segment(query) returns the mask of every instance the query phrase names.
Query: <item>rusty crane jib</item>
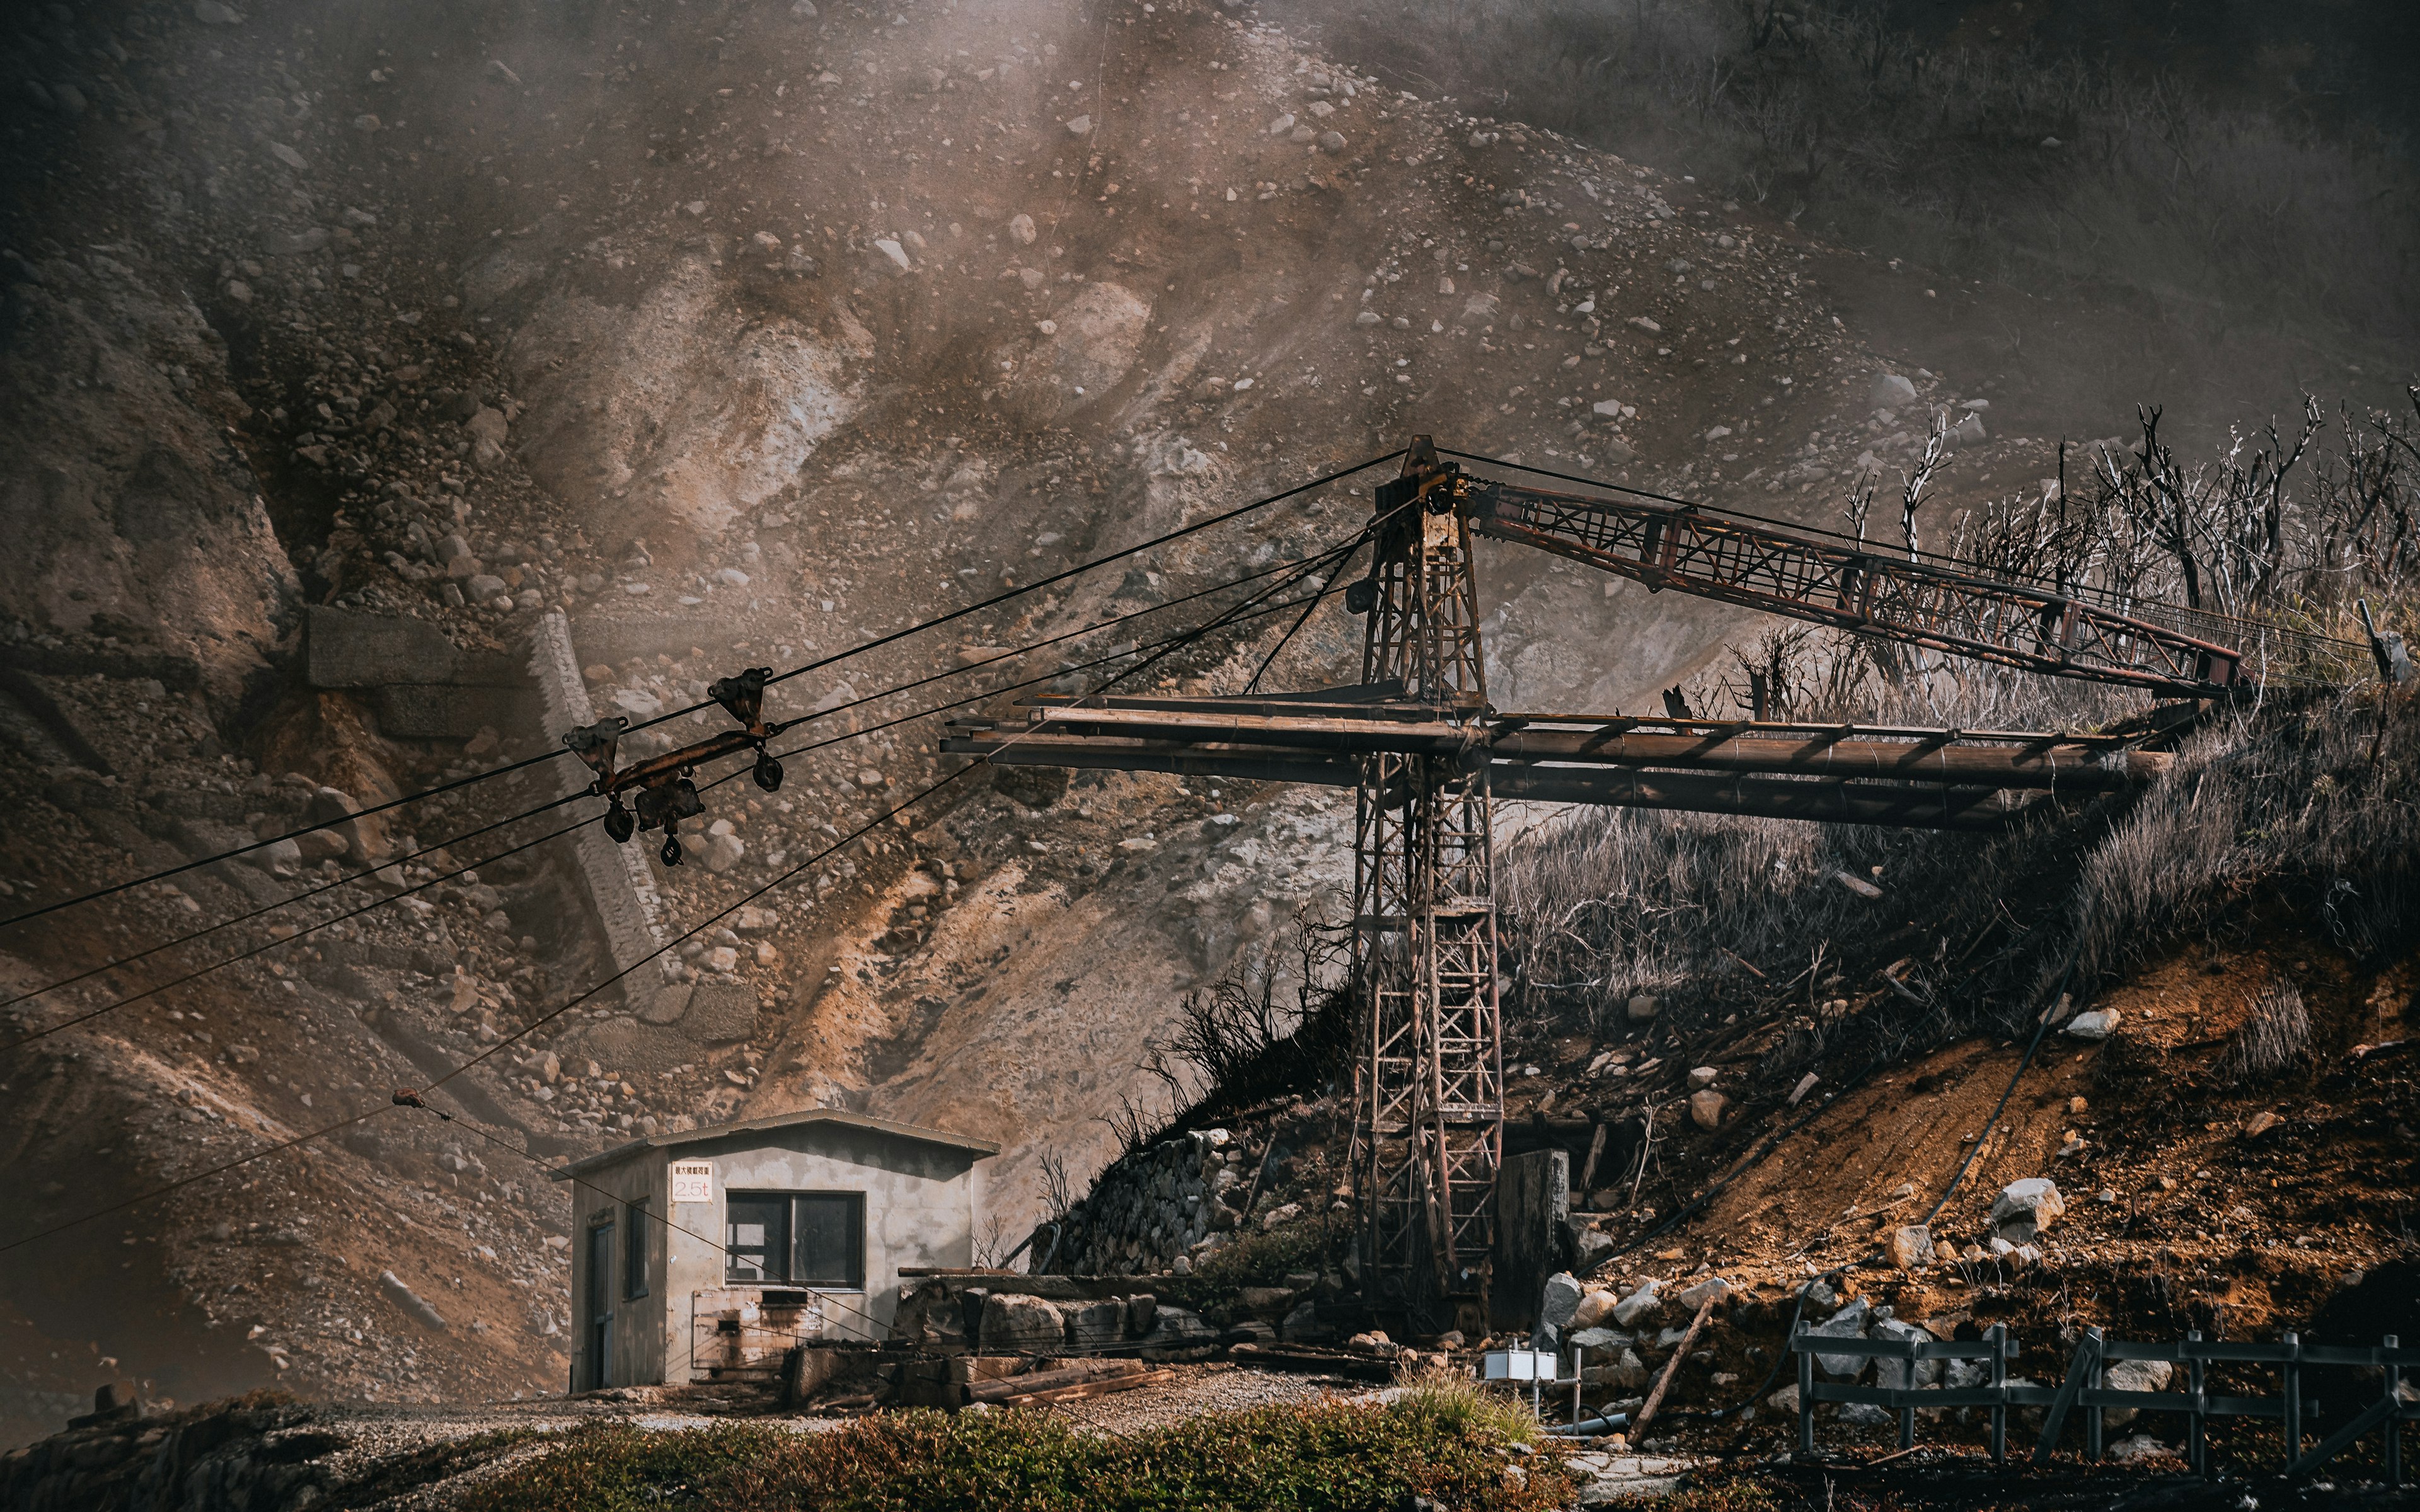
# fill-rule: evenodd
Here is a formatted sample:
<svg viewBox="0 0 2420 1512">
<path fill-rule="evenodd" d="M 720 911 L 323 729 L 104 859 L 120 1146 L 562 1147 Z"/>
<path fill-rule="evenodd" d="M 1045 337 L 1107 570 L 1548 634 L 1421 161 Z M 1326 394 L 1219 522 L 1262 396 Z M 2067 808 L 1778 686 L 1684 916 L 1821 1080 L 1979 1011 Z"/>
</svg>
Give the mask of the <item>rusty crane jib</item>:
<svg viewBox="0 0 2420 1512">
<path fill-rule="evenodd" d="M 1469 475 L 1420 436 L 1375 495 L 1370 575 L 1346 586 L 1344 607 L 1366 619 L 1357 686 L 1257 697 L 1033 699 L 1013 733 L 984 717 L 955 721 L 940 750 L 998 763 L 1170 772 L 1351 787 L 1356 792 L 1353 958 L 1356 993 L 1353 1167 L 1366 1288 L 1378 1304 L 1421 1322 L 1484 1330 L 1503 1137 L 1503 1074 L 1492 804 L 1502 797 L 1964 830 L 1994 829 L 2057 795 L 2118 791 L 2156 779 L 2170 758 L 2144 748 L 2193 722 L 2204 702 L 2275 682 L 2342 680 L 2359 646 L 2182 609 L 1993 579 L 1943 562 L 1882 554 L 1856 541 L 1673 501 L 1561 493 Z M 2188 699 L 2097 733 L 1923 730 L 1772 720 L 1704 720 L 1674 705 L 1664 718 L 1496 712 L 1487 696 L 1471 546 L 1481 536 L 1529 545 L 1646 584 L 2032 671 L 2130 686 Z M 703 763 L 753 749 L 755 783 L 770 794 L 783 778 L 762 707 L 768 668 L 718 680 L 707 691 L 739 726 L 622 769 L 617 750 L 629 723 L 617 715 L 563 735 L 610 805 L 603 825 L 615 841 L 660 827 L 665 865 L 680 861 L 679 824 L 705 811 L 692 774 Z M 2401 668 L 2372 637 L 2381 676 Z"/>
<path fill-rule="evenodd" d="M 1355 789 L 1354 974 L 1356 1003 L 1353 1165 L 1365 1285 L 1375 1303 L 1425 1323 L 1483 1329 L 1502 1143 L 1503 1074 L 1492 832 L 1494 800 L 1508 797 L 1909 826 L 1991 831 L 2058 795 L 2122 791 L 2157 778 L 2172 758 L 2145 748 L 2192 722 L 2202 703 L 2314 665 L 2335 671 L 2347 645 L 2154 605 L 2108 603 L 1874 551 L 1856 542 L 1685 504 L 1559 493 L 1469 475 L 1420 436 L 1375 497 L 1373 567 L 1344 591 L 1345 608 L 1366 619 L 1358 686 L 1258 697 L 1033 698 L 1013 731 L 989 718 L 959 719 L 940 748 L 998 763 L 1170 772 Z M 1907 729 L 1783 721 L 1553 714 L 1498 715 L 1488 701 L 1471 554 L 1475 536 L 1528 544 L 1647 584 L 2041 673 L 2126 685 L 2189 699 L 2095 734 Z"/>
</svg>

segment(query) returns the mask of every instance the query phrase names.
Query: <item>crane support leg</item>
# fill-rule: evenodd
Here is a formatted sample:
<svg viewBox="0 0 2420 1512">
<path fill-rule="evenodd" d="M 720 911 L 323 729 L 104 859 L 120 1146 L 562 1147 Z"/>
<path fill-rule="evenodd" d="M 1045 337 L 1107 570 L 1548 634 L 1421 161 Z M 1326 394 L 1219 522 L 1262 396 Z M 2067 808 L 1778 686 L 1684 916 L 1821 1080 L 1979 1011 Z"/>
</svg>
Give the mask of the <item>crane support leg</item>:
<svg viewBox="0 0 2420 1512">
<path fill-rule="evenodd" d="M 1484 760 L 1459 755 L 1379 753 L 1362 758 L 1356 802 L 1355 979 L 1358 992 L 1354 1168 L 1361 1216 L 1365 1294 L 1424 1326 L 1443 1327 L 1483 1317 L 1502 1135 L 1502 1064 L 1492 859 L 1492 808 Z M 1401 679 L 1405 700 L 1433 705 L 1439 720 L 1471 725 L 1475 746 L 1487 710 L 1468 533 L 1453 498 L 1452 473 L 1422 438 L 1408 455 L 1401 477 L 1376 491 L 1381 522 L 1363 666 L 1365 684 Z"/>
</svg>

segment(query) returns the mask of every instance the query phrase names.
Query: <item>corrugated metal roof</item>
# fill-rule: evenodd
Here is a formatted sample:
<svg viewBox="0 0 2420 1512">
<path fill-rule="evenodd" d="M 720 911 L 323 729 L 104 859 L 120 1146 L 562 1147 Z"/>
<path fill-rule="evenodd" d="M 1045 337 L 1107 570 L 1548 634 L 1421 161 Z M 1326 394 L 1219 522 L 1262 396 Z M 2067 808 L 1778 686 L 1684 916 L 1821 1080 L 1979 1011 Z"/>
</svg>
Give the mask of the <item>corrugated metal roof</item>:
<svg viewBox="0 0 2420 1512">
<path fill-rule="evenodd" d="M 970 1138 L 939 1130 L 902 1123 L 834 1108 L 816 1108 L 650 1136 L 622 1144 L 571 1164 L 550 1174 L 554 1180 L 567 1180 L 628 1158 L 644 1149 L 675 1148 L 745 1134 L 816 1124 L 831 1124 L 990 1155 L 997 1154 L 1001 1147 L 997 1142 Z"/>
</svg>

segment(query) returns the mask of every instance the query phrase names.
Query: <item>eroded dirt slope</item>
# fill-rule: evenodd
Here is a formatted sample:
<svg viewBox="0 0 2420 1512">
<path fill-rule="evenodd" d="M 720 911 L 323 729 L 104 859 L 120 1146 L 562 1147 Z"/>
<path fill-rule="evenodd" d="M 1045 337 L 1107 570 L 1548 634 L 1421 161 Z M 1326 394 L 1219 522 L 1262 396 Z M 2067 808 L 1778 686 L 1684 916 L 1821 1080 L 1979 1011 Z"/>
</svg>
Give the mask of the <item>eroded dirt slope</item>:
<svg viewBox="0 0 2420 1512">
<path fill-rule="evenodd" d="M 8 126 L 27 164 L 8 201 L 0 477 L 18 549 L 0 579 L 12 660 L 9 903 L 50 899 L 299 821 L 323 783 L 362 803 L 501 759 L 383 734 L 363 699 L 295 687 L 301 617 L 314 604 L 429 620 L 464 654 L 515 654 L 539 613 L 566 610 L 597 702 L 644 718 L 743 665 L 795 666 L 1433 432 L 1466 449 L 1818 518 L 1859 463 L 1902 460 L 1924 419 L 1873 403 L 1882 355 L 1833 310 L 1792 229 L 1566 141 L 1396 92 L 1205 5 L 899 8 L 633 5 L 592 12 L 139 5 L 40 11 L 17 37 Z M 1342 875 L 1336 806 L 1300 794 L 1111 779 L 957 789 L 781 887 L 745 934 L 702 938 L 685 970 L 745 981 L 768 1007 L 745 1039 L 666 1057 L 582 1012 L 493 1066 L 458 1110 L 567 1148 L 648 1125 L 837 1100 L 1006 1141 L 987 1198 L 1016 1234 L 1036 1214 L 1035 1151 L 1094 1165 L 1170 1002 Z M 558 1212 L 537 1174 L 396 1113 L 371 1140 L 192 1188 L 191 1205 L 11 1253 L 16 1380 L 39 1420 L 105 1368 L 158 1377 L 192 1343 L 196 1393 L 281 1376 L 314 1393 L 535 1390 L 560 1379 Z M 0 1078 L 36 1087 L 10 1156 L 45 1182 L 32 1222 L 61 1220 L 442 1072 L 605 973 L 563 859 L 545 852 L 432 892 L 433 916 L 393 913 L 23 1050 Z M 1366 478 L 783 686 L 786 716 L 941 672 L 980 672 L 833 716 L 830 734 L 1034 677 L 1199 621 L 1186 595 L 1350 537 L 1369 508 Z M 1739 618 L 1492 548 L 1481 563 L 1498 705 L 1634 707 L 1754 631 Z M 797 756 L 781 796 L 715 797 L 727 834 L 659 878 L 681 929 L 727 908 L 942 772 L 927 720 Z M 254 866 L 11 933 L 11 980 L 37 986 L 187 920 L 265 907 L 302 881 Z M 1918 397 L 1978 418 L 1947 476 L 1950 499 L 2047 475 L 2049 442 L 2004 437 L 1972 380 L 1908 371 Z M 536 800 L 535 786 L 365 830 L 351 860 L 402 856 Z M 1153 669 L 1153 686 L 1239 687 L 1275 640 L 1262 623 Z M 1357 625 L 1330 609 L 1276 663 L 1271 687 L 1350 677 Z M 96 1254 L 144 1283 L 142 1307 L 39 1295 Z M 997 651 L 1158 604 L 1168 611 L 1012 663 Z M 379 1278 L 385 1269 L 458 1318 L 426 1331 Z M 17 1009 L 23 1026 L 54 1023 L 72 1005 L 56 995 Z M 241 1247 L 290 1232 L 290 1266 Z"/>
</svg>

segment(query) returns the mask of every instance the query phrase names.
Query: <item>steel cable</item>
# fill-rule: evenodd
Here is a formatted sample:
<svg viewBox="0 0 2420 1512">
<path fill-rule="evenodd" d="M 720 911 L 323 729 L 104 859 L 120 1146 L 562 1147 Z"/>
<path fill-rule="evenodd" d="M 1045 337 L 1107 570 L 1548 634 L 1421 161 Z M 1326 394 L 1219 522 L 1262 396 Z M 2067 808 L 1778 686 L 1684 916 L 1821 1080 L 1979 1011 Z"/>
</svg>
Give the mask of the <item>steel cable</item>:
<svg viewBox="0 0 2420 1512">
<path fill-rule="evenodd" d="M 1096 558 L 792 669 L 768 679 L 769 687 L 971 615 L 1011 600 L 1273 505 L 1402 455 L 1400 448 L 1176 529 L 1141 543 Z M 0 919 L 1 930 L 290 841 L 543 764 L 566 753 L 557 748 L 422 790 L 330 820 L 255 841 L 43 905 Z M 631 733 L 714 706 L 708 701 L 664 713 L 629 728 Z"/>
</svg>

